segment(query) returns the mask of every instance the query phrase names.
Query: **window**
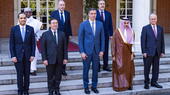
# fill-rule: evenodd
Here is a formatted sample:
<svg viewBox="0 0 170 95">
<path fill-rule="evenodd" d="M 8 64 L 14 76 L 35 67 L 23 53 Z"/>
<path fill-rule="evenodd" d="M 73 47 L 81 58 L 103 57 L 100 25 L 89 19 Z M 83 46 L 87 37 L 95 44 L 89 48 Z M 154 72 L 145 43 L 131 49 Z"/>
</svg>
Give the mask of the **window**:
<svg viewBox="0 0 170 95">
<path fill-rule="evenodd" d="M 40 20 L 42 23 L 43 21 L 43 30 L 47 30 L 49 26 L 48 22 L 49 20 L 50 13 L 55 10 L 56 6 L 56 4 L 58 0 L 19 0 L 20 7 L 18 11 L 21 12 L 19 11 L 23 11 L 24 8 L 28 7 L 32 9 L 33 13 L 33 17 Z"/>
<path fill-rule="evenodd" d="M 126 16 L 130 19 L 130 20 L 132 24 L 132 10 L 133 4 L 133 0 L 120 0 L 120 9 L 119 11 L 120 15 L 119 19 L 120 17 L 120 19 Z"/>
</svg>

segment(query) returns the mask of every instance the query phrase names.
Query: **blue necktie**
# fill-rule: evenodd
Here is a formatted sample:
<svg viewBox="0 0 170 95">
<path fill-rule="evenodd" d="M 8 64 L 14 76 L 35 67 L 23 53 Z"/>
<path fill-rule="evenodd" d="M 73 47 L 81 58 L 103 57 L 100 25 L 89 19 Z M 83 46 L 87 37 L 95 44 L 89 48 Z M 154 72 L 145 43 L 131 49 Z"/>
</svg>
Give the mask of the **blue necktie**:
<svg viewBox="0 0 170 95">
<path fill-rule="evenodd" d="M 63 12 L 61 12 L 61 19 L 62 25 L 64 25 L 64 21 Z"/>
<path fill-rule="evenodd" d="M 94 36 L 95 34 L 95 32 L 94 21 L 92 23 L 92 29 Z"/>
<path fill-rule="evenodd" d="M 25 38 L 25 34 L 24 27 L 21 28 L 22 39 L 24 42 Z"/>
</svg>

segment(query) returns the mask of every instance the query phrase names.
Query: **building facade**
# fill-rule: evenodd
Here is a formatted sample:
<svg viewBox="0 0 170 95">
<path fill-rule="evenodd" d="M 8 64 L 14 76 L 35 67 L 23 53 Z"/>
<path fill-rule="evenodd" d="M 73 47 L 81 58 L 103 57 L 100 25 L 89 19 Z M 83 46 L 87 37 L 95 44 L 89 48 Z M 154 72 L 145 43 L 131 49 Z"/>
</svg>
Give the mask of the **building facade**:
<svg viewBox="0 0 170 95">
<path fill-rule="evenodd" d="M 126 13 L 129 18 L 130 18 L 132 25 L 136 35 L 136 43 L 140 44 L 139 41 L 142 26 L 148 24 L 149 22 L 149 14 L 152 13 L 157 13 L 158 17 L 158 23 L 164 27 L 165 33 L 169 33 L 170 31 L 170 24 L 169 20 L 170 14 L 169 6 L 170 4 L 170 0 L 106 0 L 107 5 L 106 9 L 112 13 L 113 22 L 114 28 L 118 27 L 120 19 L 121 18 L 125 16 Z M 0 38 L 8 38 L 9 36 L 10 31 L 10 27 L 16 24 L 17 22 L 17 14 L 23 10 L 23 8 L 27 7 L 31 7 L 33 10 L 33 15 L 38 19 L 43 22 L 43 28 L 44 30 L 48 29 L 49 25 L 48 23 L 50 12 L 58 8 L 57 7 L 58 0 L 0 0 Z M 71 14 L 71 20 L 73 32 L 73 35 L 77 35 L 77 30 L 81 21 L 83 21 L 83 0 L 65 0 L 66 4 L 66 8 Z"/>
</svg>

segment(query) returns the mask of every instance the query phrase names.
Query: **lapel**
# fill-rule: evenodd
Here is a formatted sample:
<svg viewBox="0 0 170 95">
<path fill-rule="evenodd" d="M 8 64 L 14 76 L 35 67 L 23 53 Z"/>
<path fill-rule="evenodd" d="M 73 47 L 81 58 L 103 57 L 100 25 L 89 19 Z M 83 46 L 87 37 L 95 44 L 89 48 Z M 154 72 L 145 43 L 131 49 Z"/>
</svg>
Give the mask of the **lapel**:
<svg viewBox="0 0 170 95">
<path fill-rule="evenodd" d="M 104 9 L 104 15 L 105 19 L 104 17 L 104 22 L 106 22 L 108 17 L 106 16 L 108 16 L 106 11 Z"/>
<path fill-rule="evenodd" d="M 25 32 L 25 37 L 24 41 L 26 41 L 28 37 L 28 33 L 30 32 L 28 26 L 26 24 L 26 31 L 25 29 L 26 34 Z"/>
<path fill-rule="evenodd" d="M 96 29 L 95 34 L 95 38 L 96 36 L 99 31 L 98 24 L 96 20 L 95 25 L 96 23 L 96 27 L 95 31 Z"/>
<path fill-rule="evenodd" d="M 60 17 L 59 10 L 56 11 L 56 15 L 58 19 L 59 21 L 60 19 Z"/>
<path fill-rule="evenodd" d="M 94 37 L 94 34 L 89 20 L 87 22 L 87 27 L 90 27 L 86 29 L 90 29 L 89 30 L 93 35 Z"/>
<path fill-rule="evenodd" d="M 157 38 L 158 40 L 160 33 L 161 35 L 161 31 L 159 27 L 158 26 L 157 24 Z"/>
<path fill-rule="evenodd" d="M 19 36 L 19 37 L 22 41 L 23 42 L 22 36 L 21 33 L 20 26 L 18 25 L 17 24 L 16 31 Z"/>
<path fill-rule="evenodd" d="M 67 14 L 65 10 L 64 9 L 65 20 L 64 24 L 66 22 L 67 18 Z"/>
<path fill-rule="evenodd" d="M 59 46 L 61 41 L 61 37 L 60 32 L 62 31 L 57 30 L 58 36 L 58 46 Z"/>
</svg>

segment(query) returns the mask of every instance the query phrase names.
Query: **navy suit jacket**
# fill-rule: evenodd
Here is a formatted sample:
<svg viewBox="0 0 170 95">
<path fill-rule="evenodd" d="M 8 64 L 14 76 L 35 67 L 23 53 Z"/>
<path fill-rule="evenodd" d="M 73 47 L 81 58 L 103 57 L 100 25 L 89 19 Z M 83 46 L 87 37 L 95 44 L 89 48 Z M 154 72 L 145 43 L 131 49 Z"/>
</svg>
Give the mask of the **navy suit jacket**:
<svg viewBox="0 0 170 95">
<path fill-rule="evenodd" d="M 142 30 L 141 39 L 141 45 L 142 53 L 146 53 L 150 56 L 154 56 L 157 51 L 158 55 L 162 54 L 160 53 L 165 53 L 165 48 L 164 39 L 164 35 L 163 28 L 161 26 L 157 25 L 157 37 L 155 37 L 155 35 L 153 31 L 152 27 L 149 23 L 149 25 L 144 26 Z"/>
<path fill-rule="evenodd" d="M 89 55 L 93 53 L 93 50 L 97 51 L 95 52 L 99 54 L 99 52 L 104 52 L 104 45 L 105 41 L 104 32 L 103 24 L 99 21 L 96 21 L 96 27 L 95 36 L 94 34 L 91 27 L 89 20 L 85 20 L 87 21 L 82 22 L 80 25 L 78 33 L 78 37 L 79 45 L 80 53 L 84 53 L 89 54 Z"/>
<path fill-rule="evenodd" d="M 97 15 L 96 20 L 98 20 L 102 22 L 103 22 L 104 30 L 105 37 L 108 37 L 113 35 L 113 31 L 112 18 L 111 13 L 105 10 L 104 12 L 105 16 L 104 22 L 102 21 L 99 10 L 97 10 Z"/>
<path fill-rule="evenodd" d="M 70 20 L 70 13 L 69 12 L 65 10 L 64 12 L 65 18 L 65 22 L 63 26 L 60 18 L 59 10 L 56 10 L 52 12 L 50 17 L 58 20 L 59 24 L 58 23 L 58 28 L 59 30 L 64 32 L 67 37 L 72 35 L 72 30 Z"/>
<path fill-rule="evenodd" d="M 17 25 L 11 28 L 10 39 L 10 49 L 11 57 L 16 57 L 19 62 L 21 62 L 24 54 L 25 54 L 26 59 L 27 61 L 29 60 L 31 56 L 35 56 L 35 36 L 33 27 L 32 27 L 28 25 L 26 25 L 26 30 L 25 39 L 23 42 L 20 29 L 19 25 Z"/>
</svg>

